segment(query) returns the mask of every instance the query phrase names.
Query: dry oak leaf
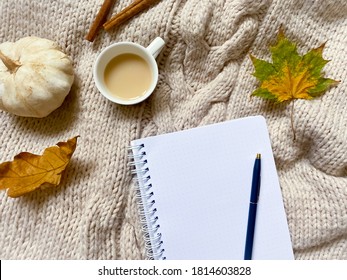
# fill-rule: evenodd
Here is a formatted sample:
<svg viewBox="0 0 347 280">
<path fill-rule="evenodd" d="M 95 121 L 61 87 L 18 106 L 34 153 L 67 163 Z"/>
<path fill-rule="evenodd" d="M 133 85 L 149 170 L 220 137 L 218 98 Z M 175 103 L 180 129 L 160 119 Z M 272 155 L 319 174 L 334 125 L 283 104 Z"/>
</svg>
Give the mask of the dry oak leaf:
<svg viewBox="0 0 347 280">
<path fill-rule="evenodd" d="M 66 142 L 60 142 L 56 144 L 56 146 L 49 147 L 45 149 L 42 155 L 37 155 L 27 152 L 23 152 L 15 156 L 13 161 L 5 162 L 0 165 L 0 189 L 7 189 L 7 196 L 15 198 L 33 191 L 43 186 L 58 186 L 61 180 L 62 174 L 66 168 L 76 148 L 78 135 L 75 137 L 70 139 Z"/>
<path fill-rule="evenodd" d="M 276 102 L 276 103 L 298 99 L 312 99 L 321 95 L 329 88 L 338 84 L 340 82 L 329 78 L 325 78 L 322 72 L 323 67 L 330 61 L 323 59 L 322 55 L 325 44 L 323 44 L 319 47 L 310 51 L 306 54 L 302 56 L 298 54 L 296 44 L 287 39 L 284 34 L 282 29 L 279 30 L 277 43 L 269 48 L 272 55 L 272 63 L 250 56 L 255 69 L 254 75 L 260 82 L 260 86 L 251 95 L 256 96 Z M 291 122 L 295 140 L 295 132 L 293 122 L 293 108 L 294 104 L 292 101 Z"/>
</svg>

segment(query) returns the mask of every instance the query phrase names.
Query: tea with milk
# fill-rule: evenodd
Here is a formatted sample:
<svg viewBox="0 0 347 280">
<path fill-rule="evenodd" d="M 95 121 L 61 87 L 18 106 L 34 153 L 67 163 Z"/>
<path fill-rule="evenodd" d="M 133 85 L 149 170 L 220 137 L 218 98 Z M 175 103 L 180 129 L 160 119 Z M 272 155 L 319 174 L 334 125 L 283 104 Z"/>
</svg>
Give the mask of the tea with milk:
<svg viewBox="0 0 347 280">
<path fill-rule="evenodd" d="M 143 96 L 150 87 L 152 82 L 152 74 L 151 69 L 146 60 L 138 55 L 130 53 L 126 53 L 117 56 L 110 60 L 105 69 L 104 75 L 104 79 L 106 86 L 111 94 L 119 98 L 127 100 L 135 99 Z"/>
</svg>

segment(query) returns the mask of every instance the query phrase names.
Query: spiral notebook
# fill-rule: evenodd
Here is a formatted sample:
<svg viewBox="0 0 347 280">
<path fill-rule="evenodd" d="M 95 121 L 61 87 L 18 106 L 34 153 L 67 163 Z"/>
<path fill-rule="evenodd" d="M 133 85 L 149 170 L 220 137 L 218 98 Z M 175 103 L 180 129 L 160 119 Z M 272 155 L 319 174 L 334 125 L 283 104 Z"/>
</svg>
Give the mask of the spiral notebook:
<svg viewBox="0 0 347 280">
<path fill-rule="evenodd" d="M 246 234 L 253 166 L 256 153 L 262 153 L 261 183 L 253 248 L 253 259 L 293 259 L 293 253 L 283 201 L 265 119 L 261 116 L 254 116 L 157 136 L 131 141 L 134 172 L 138 181 L 138 192 L 140 213 L 143 225 L 148 257 L 152 259 L 168 259 L 177 260 L 200 259 L 220 260 L 225 259 L 243 259 Z"/>
</svg>

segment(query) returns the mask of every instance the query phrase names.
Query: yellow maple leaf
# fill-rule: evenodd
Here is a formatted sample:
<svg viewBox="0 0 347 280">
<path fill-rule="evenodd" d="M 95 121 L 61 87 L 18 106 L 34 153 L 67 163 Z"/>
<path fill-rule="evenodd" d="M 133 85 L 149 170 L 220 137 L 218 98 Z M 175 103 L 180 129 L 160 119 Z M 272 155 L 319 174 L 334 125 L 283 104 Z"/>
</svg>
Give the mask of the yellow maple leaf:
<svg viewBox="0 0 347 280">
<path fill-rule="evenodd" d="M 77 136 L 65 142 L 60 142 L 56 144 L 56 146 L 49 147 L 45 149 L 42 155 L 37 155 L 27 152 L 23 152 L 15 156 L 13 161 L 5 162 L 0 165 L 0 189 L 7 189 L 7 195 L 10 197 L 18 197 L 35 190 L 43 186 L 56 186 L 60 184 L 62 174 L 70 161 L 71 157 L 75 150 L 78 136 Z"/>
<path fill-rule="evenodd" d="M 275 76 L 270 79 L 263 82 L 262 84 L 262 88 L 266 89 L 273 94 L 277 98 L 278 102 L 288 101 L 292 99 L 312 99 L 313 97 L 309 94 L 308 89 L 313 87 L 316 85 L 317 81 L 313 79 L 309 79 L 309 75 L 307 71 L 302 71 L 298 73 L 294 76 L 291 70 L 286 63 L 281 70 L 283 74 L 280 76 Z"/>
<path fill-rule="evenodd" d="M 280 29 L 276 45 L 270 47 L 272 58 L 272 63 L 259 59 L 251 55 L 251 59 L 255 69 L 254 75 L 260 82 L 260 86 L 251 95 L 256 96 L 276 102 L 276 103 L 298 99 L 305 99 L 309 100 L 320 96 L 330 87 L 338 84 L 340 82 L 329 78 L 325 78 L 322 72 L 323 67 L 330 61 L 323 59 L 322 55 L 325 44 L 323 44 L 319 47 L 310 51 L 302 56 L 298 54 L 296 45 L 285 37 L 282 29 Z M 293 102 L 292 104 L 291 122 L 295 140 L 295 133 L 293 123 Z"/>
</svg>

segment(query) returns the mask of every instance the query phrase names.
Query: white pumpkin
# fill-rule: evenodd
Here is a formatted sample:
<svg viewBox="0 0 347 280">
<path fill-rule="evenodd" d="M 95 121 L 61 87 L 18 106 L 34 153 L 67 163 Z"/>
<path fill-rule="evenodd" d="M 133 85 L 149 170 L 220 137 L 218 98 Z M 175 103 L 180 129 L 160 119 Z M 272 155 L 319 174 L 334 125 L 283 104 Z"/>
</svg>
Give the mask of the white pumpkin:
<svg viewBox="0 0 347 280">
<path fill-rule="evenodd" d="M 0 44 L 0 109 L 20 116 L 33 117 L 45 117 L 60 106 L 71 89 L 74 77 L 72 61 L 68 56 L 61 51 L 56 43 L 50 40 L 36 37 L 25 37 L 14 43 L 8 42 Z"/>
</svg>

